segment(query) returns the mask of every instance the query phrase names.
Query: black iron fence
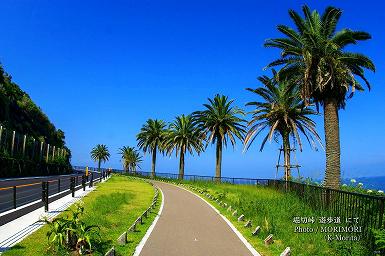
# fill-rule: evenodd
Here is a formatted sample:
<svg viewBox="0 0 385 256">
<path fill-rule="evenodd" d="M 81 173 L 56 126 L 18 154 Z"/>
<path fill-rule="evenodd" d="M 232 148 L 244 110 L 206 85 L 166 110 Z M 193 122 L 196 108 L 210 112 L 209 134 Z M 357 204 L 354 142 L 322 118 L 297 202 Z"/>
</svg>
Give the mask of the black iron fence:
<svg viewBox="0 0 385 256">
<path fill-rule="evenodd" d="M 231 177 L 223 177 L 219 178 L 211 176 L 191 175 L 184 175 L 184 180 L 191 181 L 222 182 L 223 183 L 249 185 L 263 186 L 275 189 L 285 193 L 293 193 L 317 211 L 327 212 L 330 217 L 339 217 L 342 223 L 348 222 L 350 226 L 361 227 L 361 231 L 363 238 L 368 239 L 372 242 L 373 238 L 371 230 L 376 229 L 385 228 L 384 221 L 384 210 L 385 196 L 371 195 L 333 189 L 315 185 L 290 181 L 270 179 L 239 178 Z M 156 173 L 156 178 L 171 179 L 175 180 L 179 178 L 178 174 L 168 173 Z M 151 172 L 144 172 L 140 171 L 134 174 L 143 177 L 152 177 Z"/>
<path fill-rule="evenodd" d="M 33 202 L 41 200 L 44 204 L 46 211 L 48 211 L 48 204 L 51 196 L 57 199 L 71 193 L 74 198 L 75 194 L 75 191 L 79 189 L 85 190 L 86 186 L 92 187 L 94 183 L 99 182 L 108 177 L 110 172 L 99 173 L 91 172 L 90 171 L 88 177 L 84 173 L 78 172 L 77 174 L 71 175 L 64 175 L 56 177 L 41 178 L 37 178 L 35 183 L 33 179 L 29 179 L 27 184 L 22 183 L 17 185 L 7 186 L 0 186 L 0 213 L 15 209 Z M 21 181 L 17 179 L 15 180 L 5 181 L 9 183 Z"/>
</svg>

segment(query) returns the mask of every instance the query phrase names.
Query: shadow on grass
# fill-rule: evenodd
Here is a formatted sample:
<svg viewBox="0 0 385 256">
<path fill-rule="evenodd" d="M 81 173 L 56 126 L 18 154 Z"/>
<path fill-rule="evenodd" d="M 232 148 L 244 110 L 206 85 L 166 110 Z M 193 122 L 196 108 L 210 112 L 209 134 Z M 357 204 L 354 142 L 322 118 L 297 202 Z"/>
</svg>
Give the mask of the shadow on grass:
<svg viewBox="0 0 385 256">
<path fill-rule="evenodd" d="M 101 241 L 97 243 L 95 243 L 94 247 L 94 251 L 98 253 L 102 253 L 100 254 L 104 255 L 104 253 L 108 251 L 114 244 L 112 240 L 111 239 L 109 240 Z"/>
<path fill-rule="evenodd" d="M 17 245 L 10 247 L 0 247 L 0 253 L 1 253 L 8 250 L 14 250 L 25 249 L 25 247 L 17 244 Z"/>
</svg>

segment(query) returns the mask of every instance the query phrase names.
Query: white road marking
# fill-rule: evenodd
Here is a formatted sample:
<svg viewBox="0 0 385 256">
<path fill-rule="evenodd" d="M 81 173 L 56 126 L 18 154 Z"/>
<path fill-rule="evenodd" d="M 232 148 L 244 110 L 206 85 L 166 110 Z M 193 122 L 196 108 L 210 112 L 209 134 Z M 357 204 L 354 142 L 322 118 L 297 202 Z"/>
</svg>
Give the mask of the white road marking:
<svg viewBox="0 0 385 256">
<path fill-rule="evenodd" d="M 133 256 L 139 256 L 144 246 L 152 232 L 163 210 L 165 198 L 162 190 L 158 187 L 162 195 L 162 200 L 160 208 L 158 213 L 150 227 L 148 229 L 146 233 L 139 244 L 136 248 L 134 253 Z"/>
</svg>

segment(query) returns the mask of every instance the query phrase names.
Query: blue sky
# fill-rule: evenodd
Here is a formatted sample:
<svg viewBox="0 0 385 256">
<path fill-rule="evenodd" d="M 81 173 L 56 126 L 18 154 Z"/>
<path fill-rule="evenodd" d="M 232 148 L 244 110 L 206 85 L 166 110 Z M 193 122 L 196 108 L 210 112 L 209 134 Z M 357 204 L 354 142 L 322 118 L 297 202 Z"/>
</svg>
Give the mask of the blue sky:
<svg viewBox="0 0 385 256">
<path fill-rule="evenodd" d="M 287 12 L 290 7 L 298 11 L 305 1 L 100 1 L 84 1 L 2 0 L 0 46 L 0 61 L 13 78 L 43 110 L 57 127 L 65 131 L 67 144 L 71 148 L 73 156 L 72 163 L 76 165 L 95 165 L 89 157 L 90 150 L 97 143 L 107 144 L 112 154 L 111 160 L 103 166 L 117 168 L 121 166 L 117 149 L 124 145 L 136 145 L 135 136 L 144 122 L 150 117 L 172 121 L 175 116 L 200 109 L 202 104 L 217 93 L 228 95 L 239 107 L 256 98 L 243 88 L 259 86 L 256 77 L 270 72 L 261 70 L 267 63 L 278 56 L 278 50 L 263 48 L 264 39 L 278 36 L 275 26 L 279 24 L 291 24 Z M 322 11 L 329 4 L 342 8 L 344 12 L 339 27 L 369 31 L 374 38 L 351 49 L 362 52 L 373 58 L 378 72 L 366 74 L 372 84 L 372 91 L 357 94 L 348 102 L 346 110 L 340 111 L 342 166 L 343 176 L 348 177 L 383 175 L 385 171 L 385 138 L 384 69 L 384 53 L 385 37 L 382 24 L 385 19 L 385 4 L 380 1 L 320 1 L 309 6 Z M 260 138 L 244 155 L 241 146 L 225 149 L 223 157 L 223 176 L 274 177 L 279 145 L 274 142 L 267 144 L 263 153 L 259 152 Z M 322 150 L 314 152 L 307 145 L 302 153 L 297 153 L 298 164 L 302 165 L 301 174 L 315 178 L 323 177 L 325 155 Z M 186 157 L 186 173 L 213 175 L 215 164 L 215 148 L 210 146 L 200 157 Z M 157 171 L 162 172 L 177 172 L 178 160 L 174 157 L 158 157 Z M 323 138 L 323 117 L 315 117 L 319 133 Z M 146 154 L 142 169 L 150 170 L 150 156 Z"/>
</svg>

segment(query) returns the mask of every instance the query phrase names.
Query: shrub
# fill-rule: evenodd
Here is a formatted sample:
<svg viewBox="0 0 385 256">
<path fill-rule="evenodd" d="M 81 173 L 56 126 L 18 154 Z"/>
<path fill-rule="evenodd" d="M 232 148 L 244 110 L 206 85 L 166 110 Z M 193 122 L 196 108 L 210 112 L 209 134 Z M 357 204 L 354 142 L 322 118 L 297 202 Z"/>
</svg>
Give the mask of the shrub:
<svg viewBox="0 0 385 256">
<path fill-rule="evenodd" d="M 88 225 L 81 220 L 81 215 L 82 217 L 84 211 L 84 207 L 80 204 L 76 204 L 75 210 L 71 210 L 71 216 L 67 216 L 67 218 L 58 218 L 51 221 L 45 220 L 49 227 L 49 230 L 46 235 L 48 240 L 48 250 L 49 250 L 55 253 L 59 253 L 65 251 L 69 252 L 76 251 L 79 255 L 83 255 L 88 254 L 92 252 L 92 245 L 96 242 L 100 242 L 100 236 L 99 232 L 100 228 L 95 225 Z"/>
</svg>

